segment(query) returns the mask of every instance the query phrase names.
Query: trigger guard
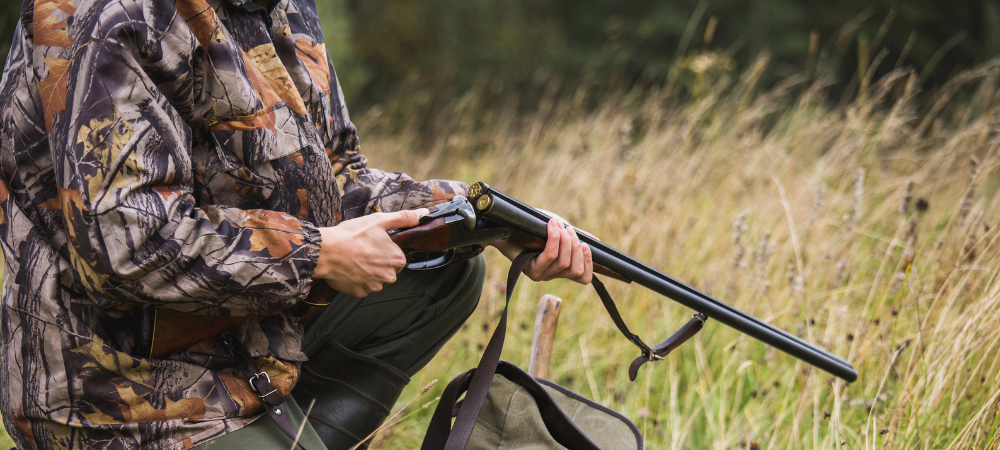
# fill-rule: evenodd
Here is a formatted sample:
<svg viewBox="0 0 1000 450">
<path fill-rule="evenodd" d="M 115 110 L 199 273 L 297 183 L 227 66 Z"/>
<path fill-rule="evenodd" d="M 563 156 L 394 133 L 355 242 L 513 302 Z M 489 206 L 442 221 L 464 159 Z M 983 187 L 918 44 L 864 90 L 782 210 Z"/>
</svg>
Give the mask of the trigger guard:
<svg viewBox="0 0 1000 450">
<path fill-rule="evenodd" d="M 444 255 L 425 261 L 414 262 L 406 264 L 406 268 L 412 270 L 430 270 L 442 267 L 450 263 L 455 256 L 455 252 L 453 249 L 449 249 Z"/>
</svg>

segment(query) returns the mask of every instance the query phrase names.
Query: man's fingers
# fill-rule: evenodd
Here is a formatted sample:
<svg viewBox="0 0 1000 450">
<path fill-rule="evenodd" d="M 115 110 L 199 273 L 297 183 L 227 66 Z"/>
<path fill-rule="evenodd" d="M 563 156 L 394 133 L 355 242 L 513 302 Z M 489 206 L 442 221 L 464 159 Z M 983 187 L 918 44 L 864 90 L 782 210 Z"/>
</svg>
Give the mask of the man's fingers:
<svg viewBox="0 0 1000 450">
<path fill-rule="evenodd" d="M 569 231 L 563 227 L 561 223 L 558 223 L 559 231 L 559 246 L 557 258 L 545 268 L 540 277 L 544 280 L 549 280 L 560 277 L 564 277 L 563 273 L 567 271 L 572 262 L 573 245 L 572 241 L 572 237 Z"/>
<path fill-rule="evenodd" d="M 592 253 L 590 248 L 587 244 L 582 246 L 582 251 L 584 263 L 584 269 L 582 274 L 574 279 L 574 281 L 584 284 L 590 284 L 593 277 L 593 268 Z"/>
<path fill-rule="evenodd" d="M 559 226 L 554 220 L 550 220 L 547 227 L 548 234 L 546 244 L 541 254 L 533 260 L 537 263 L 534 266 L 543 270 L 551 264 L 558 256 L 560 252 L 560 230 Z"/>
<path fill-rule="evenodd" d="M 559 251 L 559 228 L 553 220 L 550 220 L 547 225 L 547 232 L 548 234 L 545 247 L 539 255 L 529 261 L 523 270 L 524 274 L 534 281 L 544 281 L 543 276 L 546 270 L 552 262 L 558 257 Z"/>
<path fill-rule="evenodd" d="M 570 266 L 557 273 L 551 274 L 548 279 L 564 278 L 579 282 L 579 280 L 585 273 L 585 263 L 583 250 L 586 246 L 581 244 L 578 239 L 574 239 L 570 252 L 571 260 Z M 573 233 L 570 229 L 569 233 Z"/>
<path fill-rule="evenodd" d="M 586 246 L 581 243 L 573 228 L 569 228 L 567 231 L 571 234 L 572 240 L 572 249 L 571 264 L 569 268 L 570 276 L 572 278 L 577 278 L 583 275 L 585 270 L 585 264 L 583 251 L 582 249 Z"/>
<path fill-rule="evenodd" d="M 414 210 L 406 210 L 390 213 L 384 213 L 383 219 L 386 230 L 411 227 L 418 225 L 420 217 L 428 214 L 429 210 L 425 208 Z"/>
<path fill-rule="evenodd" d="M 551 237 L 549 242 L 554 241 L 558 243 L 558 251 L 556 255 L 548 265 L 544 266 L 539 266 L 541 272 L 538 277 L 541 281 L 548 281 L 559 276 L 559 274 L 565 271 L 571 261 L 573 244 L 568 239 L 566 232 L 561 223 L 556 222 L 557 237 L 553 239 Z"/>
<path fill-rule="evenodd" d="M 584 284 L 589 284 L 592 279 L 593 265 L 591 248 L 581 242 L 575 229 L 565 226 L 559 218 L 553 218 L 548 223 L 547 230 L 548 234 L 545 247 L 539 256 L 528 263 L 524 270 L 525 274 L 535 281 L 545 281 L 557 278 L 566 278 Z"/>
<path fill-rule="evenodd" d="M 407 262 L 405 253 L 398 247 L 394 246 L 390 247 L 390 251 L 388 255 L 389 260 L 389 264 L 394 267 L 401 267 L 405 266 Z"/>
</svg>

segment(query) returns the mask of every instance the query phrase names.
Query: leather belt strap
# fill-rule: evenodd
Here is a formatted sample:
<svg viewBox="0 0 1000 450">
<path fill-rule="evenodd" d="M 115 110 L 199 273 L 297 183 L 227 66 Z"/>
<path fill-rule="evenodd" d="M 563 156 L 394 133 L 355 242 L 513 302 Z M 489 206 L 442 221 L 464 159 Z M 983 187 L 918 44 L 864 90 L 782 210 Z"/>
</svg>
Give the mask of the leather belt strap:
<svg viewBox="0 0 1000 450">
<path fill-rule="evenodd" d="M 267 413 L 279 427 L 292 441 L 296 441 L 297 431 L 291 421 L 285 402 L 285 397 L 280 395 L 275 388 L 271 385 L 269 377 L 266 372 L 258 368 L 246 347 L 241 343 L 230 338 L 229 334 L 225 333 L 222 338 L 232 352 L 236 367 L 244 375 L 251 387 L 263 401 Z M 298 441 L 297 447 L 305 450 L 304 446 Z"/>
</svg>

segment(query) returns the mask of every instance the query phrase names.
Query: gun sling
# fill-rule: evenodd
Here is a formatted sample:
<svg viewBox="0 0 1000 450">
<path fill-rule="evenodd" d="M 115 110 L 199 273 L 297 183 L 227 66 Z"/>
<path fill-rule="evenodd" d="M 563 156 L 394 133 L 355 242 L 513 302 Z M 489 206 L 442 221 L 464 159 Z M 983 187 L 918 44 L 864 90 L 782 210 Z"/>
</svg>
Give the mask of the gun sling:
<svg viewBox="0 0 1000 450">
<path fill-rule="evenodd" d="M 485 401 L 494 375 L 497 371 L 506 334 L 507 312 L 512 294 L 524 266 L 540 253 L 527 251 L 515 258 L 509 270 L 506 286 L 506 303 L 500 319 L 477 368 L 453 380 L 442 394 L 442 404 L 454 404 L 455 408 L 438 408 L 433 416 L 420 450 L 459 450 L 465 448 L 470 438 L 477 419 Z M 635 359 L 630 366 L 630 377 L 633 381 L 640 366 L 647 361 L 659 360 L 698 332 L 702 327 L 705 317 L 699 313 L 677 332 L 661 343 L 653 347 L 648 346 L 636 335 L 629 331 L 614 302 L 601 282 L 595 277 L 592 282 L 607 311 L 621 332 L 642 351 L 642 355 Z M 579 449 L 598 449 L 579 428 L 562 413 L 545 391 L 532 393 L 538 404 L 540 413 L 549 431 L 555 439 L 568 448 Z M 458 402 L 457 397 L 468 389 L 464 400 Z M 453 427 L 449 430 L 452 414 L 457 416 Z M 529 383 L 517 383 L 527 387 Z"/>
</svg>

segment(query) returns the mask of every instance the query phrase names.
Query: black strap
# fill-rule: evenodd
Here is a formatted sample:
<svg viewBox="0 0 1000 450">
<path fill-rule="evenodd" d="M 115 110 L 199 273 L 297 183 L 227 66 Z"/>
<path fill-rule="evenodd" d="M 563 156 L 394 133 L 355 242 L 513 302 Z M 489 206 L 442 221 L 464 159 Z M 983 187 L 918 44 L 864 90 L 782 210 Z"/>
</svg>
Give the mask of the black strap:
<svg viewBox="0 0 1000 450">
<path fill-rule="evenodd" d="M 629 377 L 630 381 L 634 381 L 641 366 L 646 362 L 659 360 L 664 358 L 668 354 L 699 332 L 702 328 L 707 317 L 701 313 L 696 313 L 689 321 L 676 332 L 658 345 L 651 347 L 649 352 L 645 353 L 634 359 L 629 368 Z"/>
<path fill-rule="evenodd" d="M 478 367 L 463 374 L 451 381 L 442 394 L 440 402 L 433 416 L 422 446 L 421 450 L 461 450 L 466 446 L 488 393 L 494 374 L 499 373 L 524 388 L 533 396 L 542 418 L 551 436 L 564 447 L 580 450 L 600 450 L 597 446 L 566 416 L 547 392 L 533 379 L 515 366 L 499 360 L 501 354 L 506 332 L 507 311 L 512 294 L 524 266 L 539 253 L 525 251 L 514 260 L 508 275 L 505 306 L 498 324 L 485 350 Z M 458 397 L 467 391 L 465 399 L 459 402 Z M 450 426 L 452 416 L 457 416 L 454 426 Z"/>
<path fill-rule="evenodd" d="M 458 414 L 454 409 L 465 402 L 458 401 L 458 397 L 464 392 L 468 390 L 468 385 L 477 369 L 471 369 L 452 380 L 445 389 L 441 396 L 440 402 L 433 415 L 420 450 L 439 450 L 445 447 L 451 431 L 452 417 Z"/>
<path fill-rule="evenodd" d="M 299 448 L 305 449 L 301 442 L 296 441 L 297 431 L 291 421 L 289 413 L 285 404 L 285 397 L 280 395 L 271 384 L 268 374 L 257 367 L 249 352 L 241 342 L 234 340 L 226 332 L 224 336 L 224 341 L 233 353 L 236 368 L 240 370 L 250 385 L 256 392 L 263 402 L 267 413 L 284 433 L 291 439 L 296 442 Z"/>
<path fill-rule="evenodd" d="M 466 397 L 445 445 L 444 450 L 463 450 L 469 439 L 483 404 L 500 358 L 506 334 L 507 312 L 512 293 L 524 266 L 533 258 L 539 254 L 538 252 L 523 252 L 513 261 L 508 274 L 505 306 L 498 324 L 470 381 Z"/>
<path fill-rule="evenodd" d="M 636 335 L 631 333 L 621 316 L 614 301 L 601 281 L 595 275 L 592 280 L 592 284 L 608 313 L 622 334 L 641 350 L 641 355 L 630 364 L 629 371 L 629 381 L 634 381 L 638 373 L 639 368 L 646 362 L 660 360 L 693 336 L 701 329 L 707 319 L 706 315 L 702 313 L 695 313 L 690 321 L 668 338 L 656 346 L 651 347 L 646 344 Z"/>
<path fill-rule="evenodd" d="M 642 350 L 643 354 L 648 354 L 650 350 L 649 346 L 644 343 L 637 335 L 631 333 L 621 316 L 613 300 L 602 282 L 594 275 L 591 283 L 601 300 L 605 308 L 622 334 L 638 347 Z"/>
<path fill-rule="evenodd" d="M 535 390 L 528 387 L 537 383 L 522 371 L 509 369 L 500 359 L 506 333 L 507 313 L 514 288 L 524 267 L 539 252 L 523 252 L 515 258 L 511 265 L 507 280 L 505 306 L 497 326 L 477 367 L 457 377 L 449 383 L 442 395 L 420 450 L 461 450 L 465 448 L 486 398 L 494 374 L 498 373 L 498 365 L 502 374 L 527 389 L 534 397 L 547 427 L 554 438 L 566 447 L 576 449 L 598 449 L 565 415 L 540 385 Z M 666 340 L 653 347 L 648 346 L 636 335 L 630 332 L 603 283 L 595 276 L 592 282 L 608 313 L 623 335 L 640 348 L 642 354 L 631 363 L 629 371 L 630 380 L 634 381 L 639 369 L 645 362 L 661 359 L 699 331 L 707 318 L 703 313 L 696 313 L 690 321 Z M 458 397 L 467 391 L 465 399 L 459 402 Z M 450 419 L 457 416 L 453 427 Z"/>
</svg>

